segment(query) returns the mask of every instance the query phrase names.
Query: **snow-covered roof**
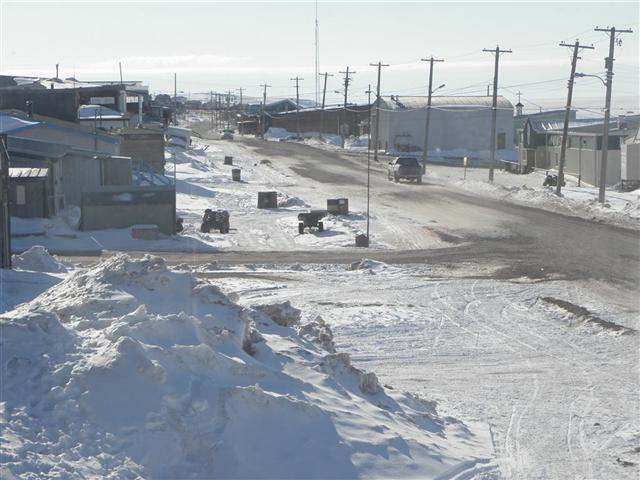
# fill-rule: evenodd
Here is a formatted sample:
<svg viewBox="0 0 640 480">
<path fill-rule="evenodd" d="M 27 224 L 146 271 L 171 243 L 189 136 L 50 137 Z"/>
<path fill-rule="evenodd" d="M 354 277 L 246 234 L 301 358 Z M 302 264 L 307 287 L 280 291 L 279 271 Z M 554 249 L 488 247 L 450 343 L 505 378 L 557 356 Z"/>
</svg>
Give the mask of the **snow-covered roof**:
<svg viewBox="0 0 640 480">
<path fill-rule="evenodd" d="M 431 103 L 432 107 L 449 107 L 453 108 L 464 107 L 492 107 L 492 96 L 433 96 Z M 385 96 L 381 97 L 386 108 L 397 109 L 419 109 L 427 107 L 428 100 L 428 96 Z M 509 100 L 502 96 L 498 96 L 497 101 L 497 107 L 500 109 L 513 109 L 513 106 Z"/>
<path fill-rule="evenodd" d="M 5 112 L 0 112 L 0 134 L 7 134 L 15 132 L 19 130 L 29 128 L 39 124 L 40 122 L 36 121 L 32 121 L 10 115 Z"/>
<path fill-rule="evenodd" d="M 100 118 L 103 120 L 109 120 L 116 119 L 118 120 L 124 118 L 124 114 L 120 112 L 116 111 L 104 106 L 98 105 L 81 105 L 78 110 L 78 118 L 82 120 L 83 119 L 89 119 Z"/>
</svg>

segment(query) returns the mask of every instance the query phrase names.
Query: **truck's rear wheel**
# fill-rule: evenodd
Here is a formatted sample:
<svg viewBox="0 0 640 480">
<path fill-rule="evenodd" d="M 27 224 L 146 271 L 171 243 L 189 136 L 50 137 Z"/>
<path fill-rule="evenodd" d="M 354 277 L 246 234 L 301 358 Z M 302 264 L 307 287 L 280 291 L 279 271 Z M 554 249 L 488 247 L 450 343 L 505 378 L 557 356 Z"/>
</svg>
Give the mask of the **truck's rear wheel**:
<svg viewBox="0 0 640 480">
<path fill-rule="evenodd" d="M 323 222 L 319 221 L 321 222 L 318 222 L 318 229 L 321 233 L 324 229 L 324 227 Z"/>
<path fill-rule="evenodd" d="M 416 178 L 416 182 L 419 184 L 423 183 L 422 182 L 422 176 L 420 176 Z"/>
</svg>

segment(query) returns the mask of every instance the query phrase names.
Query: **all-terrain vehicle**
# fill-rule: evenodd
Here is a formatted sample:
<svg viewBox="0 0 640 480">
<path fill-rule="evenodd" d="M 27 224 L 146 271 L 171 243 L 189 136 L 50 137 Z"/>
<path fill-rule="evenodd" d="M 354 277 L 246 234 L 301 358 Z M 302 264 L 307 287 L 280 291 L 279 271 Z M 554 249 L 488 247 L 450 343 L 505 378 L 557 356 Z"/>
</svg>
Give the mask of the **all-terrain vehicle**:
<svg viewBox="0 0 640 480">
<path fill-rule="evenodd" d="M 298 228 L 299 234 L 304 234 L 306 228 L 310 229 L 315 228 L 320 232 L 324 231 L 324 225 L 321 220 L 329 213 L 325 210 L 311 210 L 308 212 L 298 214 L 298 221 L 299 219 Z"/>
<path fill-rule="evenodd" d="M 202 219 L 201 232 L 208 233 L 212 230 L 219 230 L 223 234 L 228 233 L 230 228 L 229 219 L 229 211 L 218 209 L 219 210 L 206 209 Z"/>
<path fill-rule="evenodd" d="M 543 182 L 543 186 L 557 186 L 558 182 L 558 176 L 555 174 L 551 174 L 547 173 L 544 181 Z M 562 186 L 566 186 L 566 183 L 563 179 Z"/>
</svg>

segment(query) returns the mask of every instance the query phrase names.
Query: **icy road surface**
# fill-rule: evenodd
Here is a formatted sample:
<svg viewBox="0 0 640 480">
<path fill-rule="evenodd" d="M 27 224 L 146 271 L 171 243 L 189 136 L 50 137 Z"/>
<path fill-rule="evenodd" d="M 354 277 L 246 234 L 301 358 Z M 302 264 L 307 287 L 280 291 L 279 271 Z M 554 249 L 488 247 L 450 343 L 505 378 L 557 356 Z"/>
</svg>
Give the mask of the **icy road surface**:
<svg viewBox="0 0 640 480">
<path fill-rule="evenodd" d="M 382 383 L 436 400 L 441 413 L 489 423 L 497 462 L 505 479 L 539 478 L 637 479 L 640 472 L 640 432 L 638 309 L 629 309 L 636 301 L 621 296 L 604 284 L 555 280 L 533 282 L 528 279 L 494 280 L 492 268 L 465 264 L 443 268 L 417 267 L 395 267 L 373 263 L 363 270 L 345 271 L 344 267 L 297 265 L 281 270 L 255 268 L 243 274 L 219 271 L 209 273 L 222 281 L 226 291 L 235 293 L 243 304 L 289 299 L 311 317 L 319 314 L 332 326 L 338 347 L 352 354 L 355 365 L 377 372 Z"/>
</svg>

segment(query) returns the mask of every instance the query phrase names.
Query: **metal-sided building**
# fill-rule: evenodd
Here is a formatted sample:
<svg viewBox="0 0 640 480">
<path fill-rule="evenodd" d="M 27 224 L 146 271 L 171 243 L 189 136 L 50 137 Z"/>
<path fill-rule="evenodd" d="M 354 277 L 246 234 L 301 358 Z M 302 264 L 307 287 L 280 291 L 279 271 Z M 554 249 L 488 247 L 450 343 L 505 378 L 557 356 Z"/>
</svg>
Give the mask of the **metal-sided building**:
<svg viewBox="0 0 640 480">
<path fill-rule="evenodd" d="M 472 158 L 487 158 L 487 153 L 490 148 L 492 104 L 492 96 L 434 96 L 432 99 L 429 138 L 429 157 L 434 158 L 457 158 L 465 156 Z M 381 97 L 378 142 L 378 148 L 383 149 L 389 153 L 421 152 L 424 144 L 427 109 L 427 96 L 395 96 Z M 510 152 L 509 157 L 515 156 L 514 143 L 514 126 L 513 105 L 505 97 L 499 96 L 497 104 L 497 150 Z M 376 107 L 372 111 L 371 126 L 375 129 Z M 371 138 L 375 138 L 374 131 Z"/>
<path fill-rule="evenodd" d="M 604 124 L 602 119 L 587 119 L 575 121 L 569 124 L 564 174 L 576 176 L 580 181 L 593 186 L 599 185 L 603 144 Z M 561 122 L 538 122 L 526 121 L 519 147 L 520 153 L 520 164 L 529 168 L 552 169 L 557 169 L 561 153 L 562 131 L 563 126 Z M 622 178 L 621 159 L 621 151 L 626 139 L 640 123 L 640 114 L 625 118 L 626 125 L 622 127 L 619 119 L 610 123 L 608 145 L 608 157 L 606 179 L 606 185 L 611 186 L 619 183 Z"/>
</svg>

